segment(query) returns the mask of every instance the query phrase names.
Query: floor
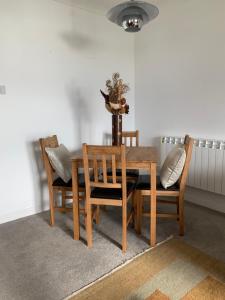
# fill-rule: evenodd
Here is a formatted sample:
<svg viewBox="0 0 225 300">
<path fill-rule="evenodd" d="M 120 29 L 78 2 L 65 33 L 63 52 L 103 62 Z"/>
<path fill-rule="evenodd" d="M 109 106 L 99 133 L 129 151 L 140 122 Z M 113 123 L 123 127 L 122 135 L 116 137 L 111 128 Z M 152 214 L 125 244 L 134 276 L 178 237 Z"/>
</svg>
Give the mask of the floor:
<svg viewBox="0 0 225 300">
<path fill-rule="evenodd" d="M 116 208 L 101 212 L 101 224 L 94 227 L 94 234 L 93 249 L 89 250 L 85 244 L 85 232 L 82 226 L 81 231 L 82 241 L 73 241 L 72 236 L 72 216 L 57 214 L 56 226 L 52 228 L 48 225 L 48 212 L 0 225 L 0 299 L 9 300 L 52 300 L 57 300 L 65 298 L 76 290 L 95 280 L 149 247 L 145 240 L 149 235 L 147 219 L 143 225 L 143 238 L 136 236 L 133 229 L 129 227 L 128 238 L 128 251 L 124 256 L 118 246 L 121 239 L 120 210 Z M 190 244 L 221 260 L 225 261 L 225 215 L 188 203 L 186 203 L 186 233 L 184 239 Z M 178 227 L 176 222 L 168 220 L 159 220 L 157 228 L 158 243 L 173 235 L 177 237 Z"/>
</svg>

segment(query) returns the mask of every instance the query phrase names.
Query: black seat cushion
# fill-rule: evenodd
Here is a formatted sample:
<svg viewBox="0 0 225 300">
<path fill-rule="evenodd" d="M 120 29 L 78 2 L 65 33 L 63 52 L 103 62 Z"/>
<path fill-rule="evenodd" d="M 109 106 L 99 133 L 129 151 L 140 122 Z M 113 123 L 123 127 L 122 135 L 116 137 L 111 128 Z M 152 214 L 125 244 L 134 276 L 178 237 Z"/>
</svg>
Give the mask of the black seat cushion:
<svg viewBox="0 0 225 300">
<path fill-rule="evenodd" d="M 100 188 L 96 187 L 98 188 L 94 188 L 91 193 L 91 198 L 97 198 L 112 199 L 121 200 L 122 198 L 122 190 L 121 188 L 115 189 L 117 188 Z M 133 182 L 127 182 L 127 197 L 129 196 L 132 191 L 134 191 L 136 184 Z"/>
<path fill-rule="evenodd" d="M 130 169 L 126 171 L 126 176 L 128 177 L 132 177 L 137 178 L 139 175 L 139 171 L 134 169 Z M 118 169 L 116 171 L 116 176 L 121 177 L 122 175 L 122 171 Z M 107 173 L 108 176 L 112 176 L 112 170 L 109 170 Z"/>
<path fill-rule="evenodd" d="M 53 183 L 53 186 L 67 187 L 71 187 L 72 189 L 72 179 L 70 179 L 67 183 L 63 181 L 60 177 L 59 177 L 55 179 Z M 85 185 L 84 174 L 80 174 L 78 175 L 79 179 L 79 187 L 85 187 Z"/>
<path fill-rule="evenodd" d="M 141 190 L 150 190 L 150 176 L 148 175 L 140 175 L 136 185 L 136 189 Z M 166 189 L 163 187 L 160 181 L 160 177 L 158 176 L 157 177 L 156 189 L 158 190 L 171 191 L 179 191 L 179 184 L 178 182 L 176 183 L 172 186 Z"/>
</svg>

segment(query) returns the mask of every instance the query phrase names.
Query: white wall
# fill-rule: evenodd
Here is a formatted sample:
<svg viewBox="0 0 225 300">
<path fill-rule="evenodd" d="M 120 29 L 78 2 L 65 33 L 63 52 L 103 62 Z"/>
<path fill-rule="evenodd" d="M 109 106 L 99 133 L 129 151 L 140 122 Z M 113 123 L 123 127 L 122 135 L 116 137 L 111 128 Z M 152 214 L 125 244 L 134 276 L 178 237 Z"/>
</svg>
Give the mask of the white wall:
<svg viewBox="0 0 225 300">
<path fill-rule="evenodd" d="M 188 133 L 195 137 L 225 139 L 225 28 L 225 0 L 219 0 L 172 0 L 168 1 L 158 0 L 152 0 L 159 7 L 160 13 L 156 19 L 135 36 L 135 95 L 136 103 L 135 107 L 136 121 L 136 127 L 140 130 L 141 142 L 147 145 L 152 144 L 159 145 L 159 136 L 183 136 Z M 189 201 L 223 212 L 225 211 L 225 197 L 195 189 L 188 189 L 185 198 Z"/>
<path fill-rule="evenodd" d="M 155 142 L 158 137 L 164 135 L 181 136 L 188 133 L 196 137 L 225 139 L 225 37 L 225 0 L 219 0 L 172 0 L 168 1 L 152 0 L 159 7 L 160 13 L 158 17 L 135 36 L 135 64 L 136 104 L 135 108 L 136 116 L 136 127 L 140 129 L 141 139 L 145 144 Z"/>
<path fill-rule="evenodd" d="M 128 98 L 132 113 L 123 120 L 126 129 L 140 128 L 142 144 L 156 143 L 161 135 L 183 135 L 188 132 L 193 136 L 224 139 L 225 117 L 224 119 L 225 103 L 224 99 L 225 91 L 225 0 L 193 0 L 151 0 L 160 8 L 160 15 L 139 33 L 134 35 L 125 33 L 118 27 L 108 22 L 104 16 L 96 15 L 53 0 L 5 0 L 0 0 L 0 85 L 6 85 L 6 96 L 0 95 L 0 130 L 1 150 L 0 160 L 1 172 L 0 223 L 37 212 L 48 207 L 48 198 L 43 170 L 40 160 L 39 146 L 36 142 L 38 138 L 57 133 L 60 141 L 67 145 L 71 150 L 79 147 L 82 142 L 95 143 L 103 143 L 104 134 L 111 131 L 111 117 L 105 110 L 99 89 L 104 87 L 105 81 L 113 72 L 119 71 L 124 79 L 130 83 L 131 89 Z M 134 104 L 134 89 L 136 94 Z"/>
<path fill-rule="evenodd" d="M 0 175 L 1 194 L 0 201 L 0 223 L 37 212 L 48 207 L 48 196 L 46 192 L 46 184 L 40 159 L 39 146 L 36 142 L 39 138 L 53 134 L 57 134 L 60 142 L 64 143 L 71 150 L 80 147 L 82 142 L 95 143 L 102 143 L 104 134 L 111 131 L 111 115 L 105 110 L 103 101 L 98 90 L 105 87 L 105 81 L 114 71 L 119 71 L 124 79 L 130 83 L 131 91 L 127 97 L 131 108 L 131 114 L 124 119 L 125 128 L 134 129 L 134 39 L 132 35 L 128 35 L 114 25 L 107 21 L 105 17 L 89 13 L 57 2 L 53 0 L 0 0 L 0 85 L 6 85 L 6 96 L 0 95 L 0 135 L 1 145 L 0 166 L 1 170 Z"/>
</svg>

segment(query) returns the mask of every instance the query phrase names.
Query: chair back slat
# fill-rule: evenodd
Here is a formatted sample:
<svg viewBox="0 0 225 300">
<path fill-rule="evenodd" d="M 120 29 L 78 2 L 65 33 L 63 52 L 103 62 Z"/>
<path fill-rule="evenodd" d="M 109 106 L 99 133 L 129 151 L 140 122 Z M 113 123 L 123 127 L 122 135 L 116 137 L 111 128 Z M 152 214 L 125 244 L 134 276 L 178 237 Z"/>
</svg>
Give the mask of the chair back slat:
<svg viewBox="0 0 225 300">
<path fill-rule="evenodd" d="M 130 147 L 134 146 L 133 145 L 133 137 L 130 137 Z"/>
<path fill-rule="evenodd" d="M 106 185 L 107 181 L 108 183 L 107 178 L 107 168 L 106 161 L 106 157 L 104 154 L 102 157 L 102 161 L 103 175 L 103 181 Z"/>
<path fill-rule="evenodd" d="M 121 188 L 126 187 L 126 166 L 125 147 L 124 145 L 118 146 L 91 146 L 83 143 L 83 153 L 84 169 L 85 177 L 86 191 L 90 196 L 91 187 L 108 188 Z M 118 163 L 120 163 L 120 167 L 123 175 L 122 180 L 120 175 L 117 180 L 116 171 L 118 168 Z M 107 176 L 107 169 L 108 165 L 112 167 L 112 176 Z M 93 182 L 91 175 L 92 174 L 91 170 L 94 169 L 94 180 Z M 97 175 L 102 173 L 102 179 L 97 178 Z"/>
<path fill-rule="evenodd" d="M 97 160 L 95 157 L 93 160 L 93 164 L 94 176 L 94 180 L 97 184 L 99 176 L 98 175 L 98 165 Z"/>
<path fill-rule="evenodd" d="M 123 131 L 122 134 L 122 143 L 126 146 L 132 147 L 134 146 L 138 147 L 139 145 L 139 131 L 137 130 L 135 131 Z M 128 143 L 129 140 L 129 145 Z"/>
<path fill-rule="evenodd" d="M 112 178 L 114 185 L 116 182 L 116 159 L 115 155 L 112 155 Z"/>
</svg>

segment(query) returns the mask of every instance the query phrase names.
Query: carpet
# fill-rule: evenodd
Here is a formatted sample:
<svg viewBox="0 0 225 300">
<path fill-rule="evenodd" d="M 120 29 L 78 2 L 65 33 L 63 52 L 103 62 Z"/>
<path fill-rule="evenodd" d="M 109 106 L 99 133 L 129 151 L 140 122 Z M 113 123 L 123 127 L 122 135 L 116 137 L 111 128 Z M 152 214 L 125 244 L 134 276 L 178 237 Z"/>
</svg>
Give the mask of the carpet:
<svg viewBox="0 0 225 300">
<path fill-rule="evenodd" d="M 134 300 L 195 300 L 225 300 L 225 263 L 219 261 L 178 239 L 172 239 L 153 249 L 151 249 L 133 260 L 129 263 L 113 272 L 107 276 L 93 284 L 85 288 L 68 298 L 70 300 L 115 300 L 119 299 Z"/>
</svg>

